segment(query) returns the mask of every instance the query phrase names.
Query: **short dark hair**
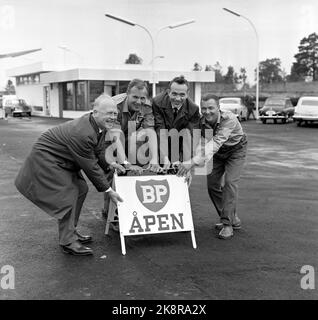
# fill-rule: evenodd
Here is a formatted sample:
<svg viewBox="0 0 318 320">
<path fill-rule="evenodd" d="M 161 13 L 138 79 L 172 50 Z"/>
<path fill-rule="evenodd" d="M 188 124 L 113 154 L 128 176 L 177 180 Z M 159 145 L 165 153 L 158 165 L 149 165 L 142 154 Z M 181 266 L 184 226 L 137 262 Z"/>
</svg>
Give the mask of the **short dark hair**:
<svg viewBox="0 0 318 320">
<path fill-rule="evenodd" d="M 133 81 L 132 79 L 128 85 L 127 89 L 127 93 L 129 93 L 132 88 L 135 87 L 136 87 L 141 90 L 144 88 L 146 88 L 148 95 L 149 93 L 148 87 L 147 83 L 140 79 L 133 79 Z"/>
<path fill-rule="evenodd" d="M 219 105 L 219 97 L 215 95 L 212 93 L 206 93 L 201 97 L 201 101 L 207 101 L 211 99 L 215 100 L 218 105 Z"/>
<path fill-rule="evenodd" d="M 172 83 L 176 83 L 181 85 L 184 84 L 186 85 L 189 90 L 189 84 L 188 82 L 183 75 L 179 75 L 181 76 L 175 77 L 174 80 L 173 78 L 169 84 L 169 90 L 171 87 Z"/>
</svg>

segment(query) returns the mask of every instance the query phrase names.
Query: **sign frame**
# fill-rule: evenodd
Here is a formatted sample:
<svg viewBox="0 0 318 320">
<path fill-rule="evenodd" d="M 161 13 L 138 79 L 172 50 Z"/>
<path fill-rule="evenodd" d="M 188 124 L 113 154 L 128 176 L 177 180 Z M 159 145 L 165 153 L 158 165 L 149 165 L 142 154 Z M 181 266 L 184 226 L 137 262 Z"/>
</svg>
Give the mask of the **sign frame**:
<svg viewBox="0 0 318 320">
<path fill-rule="evenodd" d="M 185 198 L 182 199 L 185 207 L 185 211 L 184 211 L 186 219 L 186 227 L 181 230 L 166 230 L 158 232 L 149 231 L 135 234 L 136 233 L 130 234 L 121 230 L 125 229 L 126 231 L 127 227 L 124 224 L 122 217 L 126 214 L 125 209 L 123 203 L 118 202 L 117 206 L 113 201 L 109 202 L 108 212 L 105 230 L 105 234 L 107 235 L 109 231 L 109 227 L 111 222 L 118 221 L 119 225 L 119 233 L 120 237 L 122 254 L 126 256 L 125 236 L 135 236 L 142 235 L 163 233 L 182 232 L 190 232 L 191 234 L 192 245 L 195 250 L 197 248 L 192 215 L 188 186 L 184 178 L 185 177 L 178 177 L 175 175 L 144 175 L 140 176 L 136 175 L 132 176 L 118 176 L 116 172 L 113 179 L 112 188 L 118 192 L 124 199 L 124 195 L 120 189 L 125 179 L 129 178 L 136 181 L 136 185 L 141 182 L 146 180 L 151 181 L 173 180 L 178 183 L 184 188 Z M 142 214 L 149 212 L 146 206 L 143 210 L 138 210 L 138 212 L 142 212 Z M 114 220 L 116 213 L 115 213 L 117 207 L 118 211 L 118 220 Z M 139 197 L 135 189 L 130 192 L 134 192 L 136 197 Z M 152 210 L 157 212 L 158 210 Z"/>
</svg>

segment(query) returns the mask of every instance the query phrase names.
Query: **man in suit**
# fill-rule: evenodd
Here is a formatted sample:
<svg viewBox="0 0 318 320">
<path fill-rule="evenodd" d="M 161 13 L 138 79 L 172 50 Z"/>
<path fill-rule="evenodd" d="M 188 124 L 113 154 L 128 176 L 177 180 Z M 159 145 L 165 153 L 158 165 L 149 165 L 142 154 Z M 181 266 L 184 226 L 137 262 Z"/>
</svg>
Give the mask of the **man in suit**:
<svg viewBox="0 0 318 320">
<path fill-rule="evenodd" d="M 166 91 L 156 96 L 153 100 L 153 111 L 155 119 L 155 128 L 159 139 L 160 149 L 160 163 L 163 164 L 163 168 L 168 169 L 171 163 L 188 159 L 191 155 L 191 145 L 193 129 L 199 128 L 200 115 L 199 108 L 189 97 L 189 84 L 183 75 L 176 77 L 170 82 L 169 87 Z M 174 144 L 173 134 L 179 139 L 179 148 L 175 148 Z M 172 146 L 169 147 L 164 145 L 168 142 L 168 136 L 172 137 L 171 142 Z M 180 135 L 182 132 L 183 144 L 180 146 Z M 176 130 L 169 131 L 174 128 Z"/>
<path fill-rule="evenodd" d="M 110 171 L 104 156 L 99 153 L 104 150 L 105 135 L 113 126 L 118 115 L 116 103 L 108 95 L 101 95 L 95 100 L 92 112 L 74 120 L 62 124 L 43 133 L 34 145 L 30 154 L 27 158 L 19 172 L 15 182 L 17 189 L 27 198 L 48 214 L 58 219 L 59 243 L 65 253 L 76 255 L 92 255 L 92 249 L 83 245 L 93 239 L 89 236 L 81 235 L 76 228 L 84 201 L 88 191 L 88 186 L 81 172 L 83 171 L 99 192 L 106 192 L 115 203 L 123 199 L 111 188 L 105 172 Z"/>
</svg>

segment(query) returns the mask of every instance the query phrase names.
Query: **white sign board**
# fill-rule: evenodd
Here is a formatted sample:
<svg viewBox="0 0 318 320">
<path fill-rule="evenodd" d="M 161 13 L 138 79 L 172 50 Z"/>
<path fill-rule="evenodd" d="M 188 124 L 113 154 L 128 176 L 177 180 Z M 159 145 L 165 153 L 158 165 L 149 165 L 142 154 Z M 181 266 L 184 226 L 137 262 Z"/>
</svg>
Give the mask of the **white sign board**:
<svg viewBox="0 0 318 320">
<path fill-rule="evenodd" d="M 160 176 L 156 175 L 150 176 L 115 176 L 114 179 L 116 191 L 122 197 L 124 201 L 118 204 L 119 229 L 122 242 L 122 250 L 125 255 L 124 236 L 129 236 L 160 233 L 175 232 L 191 231 L 193 247 L 196 248 L 193 223 L 188 188 L 184 178 L 173 175 L 168 175 Z"/>
</svg>

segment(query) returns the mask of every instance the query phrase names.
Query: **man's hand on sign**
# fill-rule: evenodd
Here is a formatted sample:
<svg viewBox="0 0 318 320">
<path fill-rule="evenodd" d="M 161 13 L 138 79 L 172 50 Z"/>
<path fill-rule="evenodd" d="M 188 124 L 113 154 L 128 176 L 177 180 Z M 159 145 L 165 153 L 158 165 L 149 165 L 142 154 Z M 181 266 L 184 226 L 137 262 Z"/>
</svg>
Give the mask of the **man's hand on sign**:
<svg viewBox="0 0 318 320">
<path fill-rule="evenodd" d="M 154 163 L 150 163 L 148 167 L 145 169 L 155 173 L 161 172 L 162 168 L 159 165 L 159 164 Z"/>
<path fill-rule="evenodd" d="M 152 172 L 157 173 L 162 171 L 162 169 L 158 163 L 156 159 L 152 159 L 149 164 L 145 170 L 148 170 Z"/>
<path fill-rule="evenodd" d="M 135 174 L 136 174 L 140 175 L 143 171 L 143 168 L 139 166 L 130 164 L 126 164 L 125 166 L 127 170 L 129 170 Z"/>
<path fill-rule="evenodd" d="M 187 176 L 187 174 L 191 169 L 193 166 L 195 164 L 190 161 L 185 161 L 187 162 L 183 162 L 179 164 L 178 169 L 177 176 Z"/>
<path fill-rule="evenodd" d="M 108 193 L 111 200 L 116 204 L 119 202 L 117 201 L 122 202 L 123 202 L 123 200 L 118 193 L 113 190 L 110 190 Z"/>
<path fill-rule="evenodd" d="M 192 180 L 192 176 L 191 171 L 188 171 L 185 177 L 185 182 L 187 183 L 188 187 L 190 187 Z"/>
<path fill-rule="evenodd" d="M 163 168 L 162 166 L 162 171 L 165 171 L 169 169 L 171 164 L 171 163 L 168 157 L 166 155 L 164 158 Z"/>
<path fill-rule="evenodd" d="M 114 170 L 116 169 L 118 172 L 119 173 L 123 173 L 123 175 L 126 171 L 124 167 L 124 166 L 121 165 L 115 162 L 113 162 L 110 164 L 110 168 Z"/>
</svg>

